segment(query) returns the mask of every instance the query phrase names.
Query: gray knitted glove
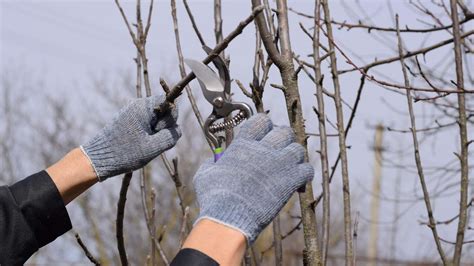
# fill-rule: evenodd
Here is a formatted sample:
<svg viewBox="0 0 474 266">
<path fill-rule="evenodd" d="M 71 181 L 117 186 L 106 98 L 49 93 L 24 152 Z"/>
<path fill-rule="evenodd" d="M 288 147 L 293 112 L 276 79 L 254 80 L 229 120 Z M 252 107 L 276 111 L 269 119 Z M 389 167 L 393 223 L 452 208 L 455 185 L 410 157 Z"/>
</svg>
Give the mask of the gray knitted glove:
<svg viewBox="0 0 474 266">
<path fill-rule="evenodd" d="M 207 218 L 241 231 L 247 238 L 249 245 L 253 243 L 261 231 L 271 222 L 297 189 L 313 178 L 314 168 L 308 163 L 304 163 L 304 148 L 299 144 L 295 142 L 295 136 L 290 127 L 274 127 L 268 116 L 264 114 L 257 114 L 242 125 L 240 132 L 217 162 L 209 160 L 203 164 L 197 172 L 193 180 L 200 209 L 200 213 L 196 222 L 202 219 Z"/>
<path fill-rule="evenodd" d="M 134 100 L 121 110 L 118 115 L 93 138 L 81 147 L 82 151 L 88 156 L 97 175 L 100 181 L 103 181 L 109 177 L 139 169 L 144 166 L 158 155 L 174 146 L 181 135 L 181 131 L 176 123 L 178 115 L 177 109 L 173 108 L 167 116 L 157 119 L 153 109 L 165 100 L 165 96 L 153 96 Z"/>
</svg>

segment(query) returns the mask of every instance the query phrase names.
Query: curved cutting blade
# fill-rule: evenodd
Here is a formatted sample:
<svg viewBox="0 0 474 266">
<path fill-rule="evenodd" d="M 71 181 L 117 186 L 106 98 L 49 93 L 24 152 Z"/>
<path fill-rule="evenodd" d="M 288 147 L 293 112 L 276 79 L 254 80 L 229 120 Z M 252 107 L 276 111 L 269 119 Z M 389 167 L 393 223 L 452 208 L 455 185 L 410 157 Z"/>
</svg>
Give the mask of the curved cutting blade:
<svg viewBox="0 0 474 266">
<path fill-rule="evenodd" d="M 226 96 L 226 99 L 230 99 L 230 95 L 231 81 L 229 71 L 227 66 L 223 58 L 220 55 L 215 57 L 212 61 L 216 68 L 217 68 L 221 82 L 224 86 L 224 92 Z M 212 49 L 204 45 L 203 48 L 208 55 L 212 53 Z"/>
<path fill-rule="evenodd" d="M 218 75 L 213 71 L 206 65 L 199 61 L 191 59 L 184 59 L 185 63 L 189 66 L 196 76 L 201 86 L 201 88 L 206 99 L 212 104 L 216 97 L 225 97 L 224 88 Z"/>
</svg>

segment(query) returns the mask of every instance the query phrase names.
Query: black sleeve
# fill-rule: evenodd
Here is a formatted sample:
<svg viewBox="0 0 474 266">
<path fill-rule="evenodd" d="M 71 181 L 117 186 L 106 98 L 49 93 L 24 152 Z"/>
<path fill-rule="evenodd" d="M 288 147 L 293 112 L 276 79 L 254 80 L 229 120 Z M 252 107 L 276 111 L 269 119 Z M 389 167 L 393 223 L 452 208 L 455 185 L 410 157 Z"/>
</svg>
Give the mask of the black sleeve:
<svg viewBox="0 0 474 266">
<path fill-rule="evenodd" d="M 11 186 L 0 186 L 0 265 L 4 266 L 11 265 L 23 265 L 34 252 L 51 242 L 72 228 L 68 214 L 58 190 L 45 170 L 24 179 Z"/>
<path fill-rule="evenodd" d="M 176 256 L 171 263 L 171 266 L 218 266 L 219 264 L 214 260 L 205 254 L 197 250 L 187 248 L 180 250 Z"/>
</svg>

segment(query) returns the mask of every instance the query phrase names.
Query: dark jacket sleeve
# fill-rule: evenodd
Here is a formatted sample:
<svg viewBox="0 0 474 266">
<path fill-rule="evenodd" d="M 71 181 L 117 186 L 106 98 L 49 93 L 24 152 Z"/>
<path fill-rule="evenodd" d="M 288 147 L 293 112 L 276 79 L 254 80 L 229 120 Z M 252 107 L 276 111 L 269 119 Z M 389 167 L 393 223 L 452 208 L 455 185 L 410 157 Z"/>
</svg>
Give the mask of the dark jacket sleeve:
<svg viewBox="0 0 474 266">
<path fill-rule="evenodd" d="M 41 171 L 22 180 L 11 186 L 0 186 L 0 266 L 15 265 L 21 265 L 25 263 L 32 254 L 72 228 L 68 214 L 58 190 L 46 171 Z"/>
<path fill-rule="evenodd" d="M 180 250 L 176 256 L 171 263 L 171 266 L 218 266 L 219 264 L 214 260 L 205 254 L 197 250 L 186 248 L 181 250 Z"/>
</svg>

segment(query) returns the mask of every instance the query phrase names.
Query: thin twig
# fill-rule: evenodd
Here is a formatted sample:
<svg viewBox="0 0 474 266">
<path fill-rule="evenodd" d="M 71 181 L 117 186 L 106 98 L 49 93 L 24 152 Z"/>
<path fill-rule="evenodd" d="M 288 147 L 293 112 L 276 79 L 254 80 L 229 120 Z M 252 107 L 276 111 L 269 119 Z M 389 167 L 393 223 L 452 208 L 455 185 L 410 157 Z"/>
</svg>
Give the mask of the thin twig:
<svg viewBox="0 0 474 266">
<path fill-rule="evenodd" d="M 180 249 L 181 248 L 183 244 L 185 239 L 186 239 L 186 232 L 187 224 L 189 213 L 189 206 L 186 206 L 184 210 L 184 212 L 182 216 L 182 222 L 180 230 L 179 245 Z"/>
<path fill-rule="evenodd" d="M 358 211 L 355 216 L 353 229 L 353 233 L 354 249 L 356 251 L 357 249 L 358 232 L 359 218 L 360 214 Z M 353 255 L 352 265 L 357 265 L 356 260 L 357 262 L 357 258 L 356 253 L 355 251 Z"/>
<path fill-rule="evenodd" d="M 235 81 L 238 86 L 241 90 L 244 95 L 249 98 L 252 99 L 252 97 L 253 97 L 251 92 L 249 92 L 241 82 L 240 80 L 236 79 Z"/>
<path fill-rule="evenodd" d="M 458 99 L 458 118 L 461 152 L 459 157 L 461 166 L 460 181 L 459 215 L 456 238 L 456 242 L 454 251 L 453 260 L 453 265 L 459 265 L 461 261 L 466 225 L 468 217 L 467 209 L 469 182 L 469 158 L 467 125 L 466 110 L 466 98 L 464 94 L 460 93 L 457 95 Z M 464 91 L 464 81 L 462 57 L 461 42 L 461 33 L 456 0 L 450 0 L 451 12 L 451 16 L 453 24 L 454 53 L 455 55 L 456 79 L 456 84 L 458 91 Z"/>
<path fill-rule="evenodd" d="M 80 246 L 84 252 L 87 258 L 95 265 L 99 266 L 101 265 L 99 261 L 91 254 L 87 247 L 83 242 L 78 233 L 75 233 L 75 237 L 77 242 Z"/>
<path fill-rule="evenodd" d="M 366 76 L 361 76 L 361 78 L 359 86 L 350 117 L 345 129 L 344 133 L 346 138 L 347 138 L 348 134 L 356 115 L 361 98 L 362 93 L 365 83 Z M 331 172 L 329 180 L 329 183 L 331 183 L 338 165 L 340 161 L 340 151 L 334 163 L 331 167 Z M 322 192 L 316 199 L 313 205 L 315 207 L 318 205 L 322 198 Z"/>
<path fill-rule="evenodd" d="M 363 24 L 360 20 L 358 24 L 348 23 L 346 21 L 340 22 L 331 19 L 331 23 L 339 27 L 339 29 L 344 29 L 344 27 L 348 31 L 352 29 L 365 29 L 370 33 L 372 31 L 397 32 L 397 28 L 383 27 Z M 452 25 L 437 27 L 428 28 L 424 29 L 411 28 L 407 25 L 402 29 L 400 29 L 400 32 L 407 33 L 427 33 L 444 30 L 448 29 L 452 27 Z M 313 19 L 314 16 L 295 10 L 291 8 L 289 10 L 298 15 L 306 18 Z M 463 24 L 473 19 L 474 19 L 474 15 L 470 14 L 465 17 L 459 24 Z"/>
<path fill-rule="evenodd" d="M 333 44 L 333 45 L 340 53 L 346 60 L 346 62 L 354 67 L 354 69 L 359 71 L 362 75 L 366 76 L 368 80 L 376 83 L 384 87 L 386 87 L 405 90 L 409 89 L 413 91 L 432 92 L 437 92 L 437 93 L 441 92 L 449 94 L 453 93 L 457 94 L 464 93 L 474 93 L 474 90 L 470 89 L 457 90 L 451 89 L 440 89 L 434 90 L 430 88 L 409 87 L 409 88 L 403 85 L 396 84 L 381 80 L 372 75 L 367 75 L 368 68 L 360 67 L 356 65 L 336 43 L 333 38 L 329 38 L 328 34 L 323 29 L 322 31 L 328 38 L 329 42 Z M 404 58 L 401 54 L 396 61 Z M 339 70 L 338 74 L 343 74 Z"/>
<path fill-rule="evenodd" d="M 182 192 L 183 186 L 179 175 L 178 158 L 176 157 L 177 158 L 173 158 L 172 162 L 173 166 L 173 173 L 171 176 L 172 179 L 175 185 L 176 190 L 182 214 L 184 217 L 185 211 L 185 207 L 186 209 L 184 202 L 184 197 Z"/>
<path fill-rule="evenodd" d="M 150 237 L 154 244 L 154 246 L 158 251 L 165 265 L 169 265 L 169 261 L 165 253 L 164 252 L 160 243 L 156 237 L 155 233 L 150 223 L 150 215 L 146 201 L 146 194 L 148 190 L 147 187 L 146 183 L 145 178 L 147 174 L 146 171 L 146 167 L 145 167 L 140 170 L 141 174 L 140 182 L 141 192 L 142 206 L 144 210 L 145 221 Z M 166 158 L 163 155 L 162 158 Z"/>
<path fill-rule="evenodd" d="M 162 87 L 165 93 L 165 95 L 169 94 L 170 90 L 170 89 L 168 85 L 164 79 L 162 78 L 160 78 L 160 84 Z"/>
<path fill-rule="evenodd" d="M 321 163 L 323 205 L 322 232 L 322 265 L 326 265 L 329 245 L 330 215 L 330 201 L 329 178 L 328 153 L 327 144 L 326 119 L 323 90 L 323 84 L 322 86 L 323 76 L 321 70 L 321 59 L 319 54 L 321 45 L 320 40 L 319 27 L 315 26 L 312 37 L 313 55 L 315 79 L 317 108 L 319 132 L 320 136 L 320 150 L 319 152 Z M 319 25 L 320 21 L 319 21 L 321 10 L 321 4 L 320 0 L 316 0 L 315 3 L 314 13 L 315 15 L 314 24 Z"/>
<path fill-rule="evenodd" d="M 436 221 L 436 224 L 439 225 L 447 225 L 451 223 L 456 220 L 459 216 L 459 214 L 458 214 L 453 217 L 449 219 L 441 221 Z M 474 198 L 473 197 L 467 205 L 467 209 L 468 208 L 472 206 L 473 206 L 474 200 Z M 423 222 L 419 224 L 428 225 L 430 225 L 425 222 Z"/>
<path fill-rule="evenodd" d="M 119 252 L 120 260 L 122 265 L 129 265 L 126 251 L 125 247 L 123 231 L 123 225 L 125 209 L 125 205 L 127 198 L 128 187 L 129 187 L 132 176 L 132 172 L 125 174 L 122 180 L 122 183 L 120 191 L 119 198 L 117 205 L 116 230 L 117 246 Z"/>
<path fill-rule="evenodd" d="M 136 36 L 132 30 L 131 26 L 127 18 L 127 17 L 124 12 L 123 8 L 121 6 L 119 1 L 117 0 L 115 0 L 115 2 L 125 23 L 128 30 L 131 36 L 133 42 L 137 47 L 139 44 L 139 43 Z"/>
<path fill-rule="evenodd" d="M 421 67 L 421 65 L 419 61 L 417 56 L 415 56 L 415 61 L 417 65 L 418 71 L 419 69 L 420 74 L 422 77 L 431 88 L 435 91 L 439 91 L 439 88 L 438 88 L 432 84 L 432 83 L 428 78 L 423 71 Z"/>
<path fill-rule="evenodd" d="M 449 244 L 456 245 L 456 242 L 451 241 L 444 239 L 440 237 L 440 239 L 441 241 Z M 467 244 L 469 244 L 474 243 L 474 240 L 467 240 L 469 241 L 464 241 L 463 240 L 462 245 Z"/>
<path fill-rule="evenodd" d="M 206 44 L 203 37 L 198 28 L 193 15 L 189 6 L 187 2 L 187 0 L 183 0 L 184 5 L 189 18 L 190 18 L 191 23 L 194 30 L 202 46 L 205 46 Z"/>
<path fill-rule="evenodd" d="M 156 232 L 155 216 L 156 212 L 156 203 L 155 205 L 156 192 L 154 188 L 152 188 L 150 192 L 150 197 L 151 211 L 150 220 L 149 222 L 151 225 L 152 232 Z M 152 248 L 151 249 L 151 265 L 156 265 L 155 262 L 156 254 L 156 250 L 154 241 L 152 241 L 151 244 Z"/>
<path fill-rule="evenodd" d="M 300 220 L 293 228 L 289 230 L 286 234 L 282 235 L 281 239 L 282 241 L 284 240 L 295 232 L 301 229 L 302 222 L 301 218 Z M 272 244 L 266 248 L 261 251 L 261 258 L 262 256 L 262 259 L 264 254 L 272 249 L 275 243 L 273 241 Z"/>
<path fill-rule="evenodd" d="M 151 0 L 149 7 L 148 15 L 147 19 L 147 23 L 145 29 L 144 35 L 143 35 L 145 39 L 148 37 L 148 33 L 151 26 L 151 20 L 153 8 L 154 0 Z"/>
<path fill-rule="evenodd" d="M 222 41 L 223 37 L 222 26 L 223 22 L 222 17 L 222 5 L 221 0 L 214 0 L 214 30 L 216 43 L 218 43 Z M 225 58 L 224 51 L 222 51 L 221 54 L 222 58 Z"/>
<path fill-rule="evenodd" d="M 329 46 L 331 71 L 334 88 L 334 100 L 336 111 L 338 136 L 339 140 L 339 149 L 341 161 L 341 170 L 343 190 L 344 226 L 346 265 L 353 265 L 354 247 L 353 248 L 351 209 L 350 187 L 349 178 L 346 140 L 345 135 L 343 110 L 341 98 L 340 84 L 338 74 L 338 69 L 336 56 L 334 52 L 335 48 L 335 44 L 332 29 L 328 0 L 322 0 L 321 2 L 324 12 L 324 21 L 326 28 Z M 319 26 L 317 23 L 315 26 Z"/>
<path fill-rule="evenodd" d="M 250 83 L 250 87 L 252 91 L 251 98 L 255 106 L 256 110 L 260 113 L 264 112 L 263 97 L 264 90 L 268 75 L 268 71 L 272 64 L 266 64 L 263 53 L 261 48 L 262 42 L 259 31 L 257 25 L 255 25 L 255 41 L 254 64 L 252 70 L 253 77 L 252 78 L 252 82 Z M 261 80 L 260 79 L 260 69 L 262 69 L 263 73 Z M 266 9 L 267 10 L 268 1 L 265 1 Z M 267 59 L 268 62 L 272 60 Z M 272 24 L 273 22 L 268 21 Z"/>
<path fill-rule="evenodd" d="M 402 58 L 407 58 L 418 55 L 424 55 L 431 51 L 449 44 L 455 40 L 452 38 L 437 43 L 433 45 L 426 47 L 413 51 L 409 51 L 405 53 L 401 56 L 399 55 L 385 59 L 376 61 L 363 66 L 355 67 L 350 69 L 342 70 L 338 71 L 339 74 L 344 74 L 349 72 L 358 71 L 359 69 L 363 69 L 367 70 L 373 67 L 382 65 L 398 61 Z M 474 29 L 465 33 L 459 37 L 463 39 L 473 34 L 474 34 Z"/>
<path fill-rule="evenodd" d="M 178 57 L 180 74 L 182 79 L 186 76 L 186 72 L 184 63 L 184 59 L 182 51 L 179 33 L 179 29 L 178 20 L 176 12 L 176 0 L 171 0 L 171 13 L 173 22 L 176 46 Z M 204 122 L 201 114 L 197 106 L 196 100 L 190 87 L 186 84 L 185 88 L 188 99 L 191 105 L 191 107 L 202 130 L 204 130 Z M 208 144 L 211 149 L 213 148 L 212 144 L 208 138 L 205 138 Z"/>
<path fill-rule="evenodd" d="M 447 263 L 447 259 L 443 249 L 439 240 L 439 236 L 437 230 L 432 208 L 431 203 L 429 192 L 426 185 L 424 172 L 421 160 L 421 157 L 419 149 L 419 144 L 417 135 L 416 122 L 413 107 L 413 98 L 411 92 L 411 90 L 407 90 L 406 93 L 408 108 L 410 117 L 414 154 L 415 160 L 418 173 L 423 192 L 423 196 L 428 214 L 429 220 L 429 227 L 432 231 L 433 237 L 439 254 L 444 265 L 448 264 Z M 400 57 L 400 63 L 402 68 L 405 84 L 406 87 L 410 87 L 409 80 L 406 68 L 404 63 L 404 59 L 401 55 L 403 54 L 403 46 L 399 31 L 397 31 L 398 45 L 398 49 Z M 396 18 L 396 28 L 399 29 L 399 18 L 397 13 Z"/>
<path fill-rule="evenodd" d="M 133 31 L 125 13 L 118 0 L 114 0 L 128 29 L 133 42 L 137 49 L 141 58 L 141 62 L 143 70 L 143 74 L 144 84 L 146 91 L 146 95 L 147 97 L 151 96 L 151 88 L 149 76 L 148 64 L 148 60 L 146 54 L 146 44 L 148 32 L 151 25 L 151 19 L 153 7 L 153 0 L 151 0 L 150 5 L 147 23 L 145 31 L 144 32 L 143 25 L 141 15 L 141 1 L 137 0 L 136 8 L 137 24 L 137 35 L 135 35 Z"/>
</svg>

